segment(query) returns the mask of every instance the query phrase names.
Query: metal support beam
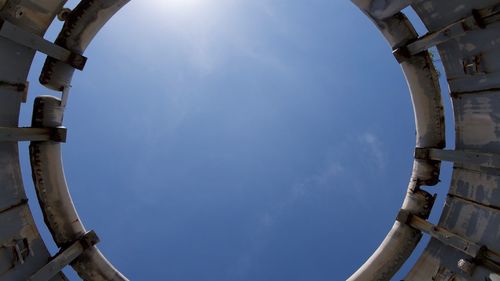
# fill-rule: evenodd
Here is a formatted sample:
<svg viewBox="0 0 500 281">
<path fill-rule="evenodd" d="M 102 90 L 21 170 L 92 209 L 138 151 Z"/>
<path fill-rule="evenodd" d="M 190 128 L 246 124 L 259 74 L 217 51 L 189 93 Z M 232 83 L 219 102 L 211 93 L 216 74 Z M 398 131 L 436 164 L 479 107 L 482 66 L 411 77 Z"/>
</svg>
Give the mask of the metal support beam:
<svg viewBox="0 0 500 281">
<path fill-rule="evenodd" d="M 41 52 L 53 58 L 66 63 L 77 69 L 82 70 L 84 68 L 87 58 L 79 54 L 74 53 L 43 38 L 27 31 L 5 20 L 0 19 L 0 36 L 24 46 Z"/>
<path fill-rule="evenodd" d="M 423 219 L 410 213 L 405 210 L 401 210 L 396 219 L 396 220 L 413 228 L 428 234 L 433 238 L 438 240 L 444 244 L 454 248 L 462 252 L 471 257 L 473 261 L 480 263 L 494 270 L 500 270 L 500 254 L 490 250 L 485 246 L 478 244 L 453 233 L 442 227 L 434 225 Z"/>
<path fill-rule="evenodd" d="M 393 53 L 398 62 L 401 63 L 407 60 L 412 56 L 427 50 L 432 47 L 438 45 L 455 38 L 466 35 L 470 31 L 486 28 L 489 25 L 499 21 L 500 19 L 500 6 L 496 6 L 491 9 L 475 10 L 471 11 L 471 16 L 467 17 L 449 25 L 441 30 L 429 33 L 412 42 L 405 46 L 400 47 L 394 50 Z"/>
<path fill-rule="evenodd" d="M 430 235 L 431 236 L 447 245 L 451 246 L 456 249 L 461 251 L 470 256 L 474 258 L 481 256 L 484 250 L 485 250 L 483 246 L 477 244 L 467 240 L 441 227 L 436 226 L 421 218 L 417 216 L 415 216 L 402 209 L 398 215 L 397 220 L 412 227 Z"/>
<path fill-rule="evenodd" d="M 416 148 L 414 155 L 416 159 L 432 160 L 436 160 L 452 162 L 457 163 L 465 163 L 479 166 L 487 168 L 496 168 L 500 169 L 500 155 L 489 153 L 482 153 L 469 151 L 451 150 L 445 150 L 430 148 Z"/>
<path fill-rule="evenodd" d="M 75 242 L 70 246 L 65 249 L 60 251 L 53 259 L 37 272 L 28 279 L 28 281 L 48 281 L 63 269 L 63 268 L 71 263 L 87 249 L 93 246 L 99 242 L 99 238 L 94 231 L 90 231 L 85 234 L 82 238 Z"/>
<path fill-rule="evenodd" d="M 49 128 L 14 128 L 0 127 L 0 142 L 7 142 L 30 141 L 47 141 L 62 142 L 66 142 L 67 133 L 67 129 L 65 127 Z"/>
</svg>

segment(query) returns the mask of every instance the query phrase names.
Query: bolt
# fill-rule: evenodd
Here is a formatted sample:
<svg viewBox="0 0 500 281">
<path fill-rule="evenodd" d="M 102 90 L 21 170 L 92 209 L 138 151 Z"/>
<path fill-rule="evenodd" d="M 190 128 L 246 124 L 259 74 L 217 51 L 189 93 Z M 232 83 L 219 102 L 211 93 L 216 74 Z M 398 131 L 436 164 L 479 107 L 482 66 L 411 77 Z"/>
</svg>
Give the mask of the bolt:
<svg viewBox="0 0 500 281">
<path fill-rule="evenodd" d="M 71 9 L 67 8 L 64 8 L 58 13 L 57 18 L 61 21 L 66 21 L 68 18 L 71 12 L 72 12 Z"/>
<path fill-rule="evenodd" d="M 15 17 L 18 19 L 22 17 L 24 15 L 24 11 L 23 7 L 19 6 L 17 6 L 16 9 L 15 13 Z"/>
<path fill-rule="evenodd" d="M 463 271 L 463 272 L 468 274 L 472 274 L 473 271 L 475 267 L 475 264 L 470 261 L 469 261 L 465 259 L 460 259 L 457 264 L 458 268 Z"/>
</svg>

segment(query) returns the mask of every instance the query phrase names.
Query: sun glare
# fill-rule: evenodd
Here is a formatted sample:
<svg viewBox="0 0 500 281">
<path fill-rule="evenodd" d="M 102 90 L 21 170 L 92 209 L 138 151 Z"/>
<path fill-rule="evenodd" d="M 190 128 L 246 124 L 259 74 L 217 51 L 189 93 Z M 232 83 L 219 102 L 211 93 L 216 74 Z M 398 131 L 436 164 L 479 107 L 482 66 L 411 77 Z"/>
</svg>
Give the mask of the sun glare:
<svg viewBox="0 0 500 281">
<path fill-rule="evenodd" d="M 157 0 L 156 3 L 160 3 L 162 4 L 157 4 L 164 8 L 173 9 L 173 10 L 188 11 L 198 9 L 204 4 L 210 0 Z"/>
</svg>

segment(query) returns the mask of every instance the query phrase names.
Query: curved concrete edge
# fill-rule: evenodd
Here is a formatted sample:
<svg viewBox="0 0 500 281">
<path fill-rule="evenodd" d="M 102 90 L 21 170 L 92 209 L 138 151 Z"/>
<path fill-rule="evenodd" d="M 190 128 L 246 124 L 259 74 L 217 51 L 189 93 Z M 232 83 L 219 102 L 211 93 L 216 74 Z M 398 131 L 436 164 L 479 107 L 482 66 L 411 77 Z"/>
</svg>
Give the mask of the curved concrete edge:
<svg viewBox="0 0 500 281">
<path fill-rule="evenodd" d="M 407 81 L 412 101 L 415 119 L 416 135 L 416 147 L 423 148 L 444 148 L 446 144 L 445 139 L 445 124 L 443 104 L 438 79 L 438 74 L 435 68 L 429 53 L 425 51 L 410 57 L 401 63 L 401 67 Z M 418 38 L 418 35 L 410 22 L 405 15 L 400 12 L 390 17 L 382 20 L 375 19 L 371 14 L 367 14 L 376 25 L 388 42 L 393 50 L 402 47 Z M 437 184 L 439 182 L 440 162 L 427 160 L 415 160 L 411 180 L 417 182 L 417 186 L 425 185 L 430 186 Z"/>
<path fill-rule="evenodd" d="M 429 53 L 425 51 L 409 58 L 401 63 L 402 70 L 406 78 L 410 93 L 414 110 L 416 130 L 416 146 L 426 148 L 445 148 L 445 125 L 443 104 L 438 79 L 438 75 Z M 405 15 L 399 13 L 387 19 L 375 22 L 393 50 L 404 46 L 410 42 L 415 40 L 419 37 L 412 25 Z"/>
<path fill-rule="evenodd" d="M 444 112 L 437 73 L 428 52 L 423 52 L 412 56 L 401 62 L 401 66 L 409 87 L 415 116 L 416 136 L 416 147 L 429 148 L 445 148 L 445 125 Z M 389 280 L 401 267 L 415 249 L 422 236 L 421 232 L 401 223 L 396 221 L 393 227 L 377 250 L 372 255 L 347 281 Z M 373 21 L 390 45 L 393 50 L 402 47 L 418 38 L 418 35 L 407 17 L 399 11 L 395 11 L 393 7 L 402 8 L 409 4 L 403 1 L 397 5 L 386 3 L 381 12 L 373 13 L 377 7 L 375 1 L 354 0 L 353 2 Z M 435 199 L 428 193 L 420 189 L 420 186 L 431 186 L 439 183 L 440 161 L 420 160 L 415 159 L 407 194 L 402 209 L 427 220 Z M 389 16 L 390 11 L 395 14 Z"/>
<path fill-rule="evenodd" d="M 366 13 L 377 19 L 384 19 L 392 16 L 397 13 L 411 4 L 412 0 L 356 0 L 352 0 L 353 3 Z"/>
<path fill-rule="evenodd" d="M 86 231 L 75 208 L 67 186 L 63 167 L 60 143 L 52 142 L 32 142 L 30 146 L 30 157 L 33 177 L 39 202 L 47 225 L 57 245 L 63 249 L 83 236 Z M 72 263 L 73 268 L 84 280 L 101 281 L 109 280 L 118 281 L 127 280 L 101 253 L 95 246 L 88 249 Z M 51 96 L 43 96 L 35 98 L 32 127 L 57 127 L 62 125 L 64 109 L 59 99 Z"/>
<path fill-rule="evenodd" d="M 128 0 L 83 0 L 78 5 L 68 16 L 63 28 L 55 42 L 57 44 L 77 54 L 82 54 L 95 36 L 111 17 L 130 1 Z M 39 78 L 40 83 L 50 89 L 61 91 L 66 87 L 70 86 L 73 74 L 75 69 L 70 65 L 49 57 L 46 60 Z"/>
<path fill-rule="evenodd" d="M 403 263 L 408 259 L 420 240 L 423 234 L 418 230 L 414 229 L 409 226 L 396 221 L 392 228 L 382 243 L 374 253 L 347 281 L 389 280 L 400 268 Z M 429 193 L 421 190 L 416 190 L 408 192 L 402 207 L 402 209 L 421 217 L 427 218 L 433 205 L 434 199 Z"/>
</svg>

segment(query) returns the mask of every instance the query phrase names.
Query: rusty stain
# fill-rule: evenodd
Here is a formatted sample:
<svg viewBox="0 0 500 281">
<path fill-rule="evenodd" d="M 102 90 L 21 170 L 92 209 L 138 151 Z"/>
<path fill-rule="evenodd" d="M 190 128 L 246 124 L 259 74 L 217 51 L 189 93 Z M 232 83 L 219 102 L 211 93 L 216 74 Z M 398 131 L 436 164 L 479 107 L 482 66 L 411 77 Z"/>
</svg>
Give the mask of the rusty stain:
<svg viewBox="0 0 500 281">
<path fill-rule="evenodd" d="M 12 88 L 19 92 L 24 92 L 26 89 L 26 84 L 24 83 L 15 83 L 4 81 L 0 81 L 0 87 L 3 87 Z"/>
</svg>

